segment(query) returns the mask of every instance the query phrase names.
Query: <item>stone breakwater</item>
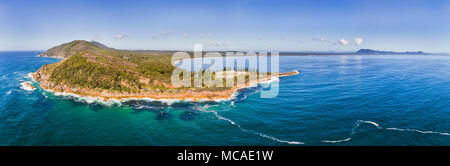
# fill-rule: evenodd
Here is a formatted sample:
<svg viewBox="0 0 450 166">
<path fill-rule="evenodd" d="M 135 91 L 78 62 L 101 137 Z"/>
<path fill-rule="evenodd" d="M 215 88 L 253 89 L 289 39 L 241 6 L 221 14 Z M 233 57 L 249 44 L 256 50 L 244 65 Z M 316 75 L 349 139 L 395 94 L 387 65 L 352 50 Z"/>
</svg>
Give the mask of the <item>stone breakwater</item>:
<svg viewBox="0 0 450 166">
<path fill-rule="evenodd" d="M 266 78 L 257 80 L 253 80 L 245 84 L 239 85 L 225 90 L 219 91 L 196 91 L 194 90 L 190 91 L 186 91 L 172 90 L 160 92 L 138 92 L 134 93 L 128 92 L 113 92 L 105 90 L 101 91 L 92 89 L 76 87 L 72 87 L 65 85 L 58 85 L 50 81 L 49 80 L 49 75 L 45 74 L 45 70 L 41 69 L 36 72 L 32 74 L 34 80 L 38 82 L 41 88 L 48 91 L 65 94 L 72 94 L 76 96 L 93 98 L 102 101 L 106 102 L 110 100 L 142 99 L 166 100 L 167 99 L 176 100 L 203 101 L 215 101 L 230 100 L 239 89 L 250 87 L 255 84 L 260 83 L 268 82 L 279 77 L 281 77 L 299 74 L 300 72 L 296 71 L 285 73 L 281 73 L 277 75 L 270 76 Z"/>
</svg>

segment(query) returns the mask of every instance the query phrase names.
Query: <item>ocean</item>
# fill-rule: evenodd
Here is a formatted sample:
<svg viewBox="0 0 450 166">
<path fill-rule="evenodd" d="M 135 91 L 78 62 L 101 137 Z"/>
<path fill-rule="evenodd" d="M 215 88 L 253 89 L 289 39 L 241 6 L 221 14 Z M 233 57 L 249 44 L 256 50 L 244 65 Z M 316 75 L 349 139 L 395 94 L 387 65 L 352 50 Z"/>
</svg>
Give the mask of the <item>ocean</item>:
<svg viewBox="0 0 450 166">
<path fill-rule="evenodd" d="M 107 105 L 68 96 L 58 96 L 38 88 L 34 90 L 24 90 L 21 83 L 32 80 L 28 74 L 35 71 L 45 64 L 57 62 L 58 59 L 38 57 L 36 52 L 0 52 L 0 145 L 177 145 L 258 145 L 307 146 L 311 145 L 330 146 L 365 145 L 450 145 L 450 56 L 426 55 L 310 56 L 280 56 L 280 72 L 299 70 L 300 75 L 279 78 L 279 95 L 275 98 L 260 98 L 261 86 L 240 90 L 236 97 L 230 101 L 197 103 L 186 102 L 131 101 Z"/>
</svg>

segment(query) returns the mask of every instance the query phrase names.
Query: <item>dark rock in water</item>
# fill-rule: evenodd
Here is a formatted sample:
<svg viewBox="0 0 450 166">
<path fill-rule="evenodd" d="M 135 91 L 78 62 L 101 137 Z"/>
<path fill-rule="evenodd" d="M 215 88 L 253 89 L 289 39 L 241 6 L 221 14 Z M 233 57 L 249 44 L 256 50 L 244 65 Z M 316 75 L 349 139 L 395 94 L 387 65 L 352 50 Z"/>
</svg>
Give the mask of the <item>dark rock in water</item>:
<svg viewBox="0 0 450 166">
<path fill-rule="evenodd" d="M 193 107 L 194 107 L 194 103 L 184 102 L 178 102 L 176 103 L 172 103 L 174 104 L 170 105 L 170 107 L 181 110 L 187 110 Z"/>
<path fill-rule="evenodd" d="M 186 111 L 180 115 L 180 119 L 184 121 L 191 121 L 196 119 L 197 116 L 198 118 L 198 114 L 193 111 Z"/>
<path fill-rule="evenodd" d="M 164 111 L 160 111 L 159 110 L 158 115 L 156 119 L 162 121 L 160 120 L 165 120 L 172 119 L 172 115 L 169 113 Z"/>
<path fill-rule="evenodd" d="M 100 104 L 94 103 L 90 103 L 92 104 L 88 104 L 88 107 L 93 111 L 97 112 L 101 110 L 102 108 L 103 110 L 103 106 Z"/>
<path fill-rule="evenodd" d="M 53 101 L 46 98 L 45 97 L 44 95 L 38 95 L 38 99 L 33 103 L 33 108 L 41 110 L 49 110 L 53 108 L 56 104 Z"/>
<path fill-rule="evenodd" d="M 154 101 L 137 100 L 128 100 L 130 101 L 122 102 L 122 104 L 133 107 L 138 108 L 154 108 L 167 107 L 167 104 L 163 103 L 164 102 Z"/>
<path fill-rule="evenodd" d="M 77 101 L 73 99 L 71 99 L 67 101 L 71 101 L 69 102 L 73 105 L 72 106 L 76 107 L 79 106 L 85 106 L 85 103 L 83 102 Z"/>
</svg>

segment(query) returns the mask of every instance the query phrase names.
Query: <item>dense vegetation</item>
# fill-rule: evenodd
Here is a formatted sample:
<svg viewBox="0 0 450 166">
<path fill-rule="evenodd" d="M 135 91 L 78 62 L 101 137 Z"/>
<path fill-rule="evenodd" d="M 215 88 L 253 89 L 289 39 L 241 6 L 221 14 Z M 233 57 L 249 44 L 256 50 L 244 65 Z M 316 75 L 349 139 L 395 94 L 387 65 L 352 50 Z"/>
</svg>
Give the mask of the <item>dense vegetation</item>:
<svg viewBox="0 0 450 166">
<path fill-rule="evenodd" d="M 137 52 L 131 51 L 110 49 L 106 47 L 102 47 L 93 43 L 85 41 L 75 41 L 50 49 L 52 51 L 44 53 L 48 56 L 61 56 L 52 53 L 56 52 L 61 53 L 67 58 L 57 63 L 44 66 L 49 75 L 49 81 L 59 85 L 68 85 L 72 87 L 78 87 L 102 90 L 136 92 L 141 90 L 164 89 L 170 88 L 170 78 L 174 67 L 170 62 L 171 58 L 170 54 L 166 54 L 146 52 Z"/>
<path fill-rule="evenodd" d="M 131 92 L 154 91 L 162 91 L 171 89 L 175 89 L 171 84 L 172 71 L 176 68 L 171 64 L 172 52 L 156 51 L 132 51 L 112 49 L 105 46 L 97 42 L 90 42 L 78 40 L 55 47 L 42 54 L 51 57 L 66 57 L 61 61 L 54 64 L 44 65 L 41 70 L 48 76 L 48 81 L 52 83 L 54 87 L 67 85 L 74 88 L 87 88 L 101 91 L 105 90 L 115 92 Z M 208 87 L 203 82 L 202 87 L 190 88 L 192 87 L 182 87 L 176 89 L 188 89 L 196 91 L 201 90 L 207 90 L 211 91 L 228 89 L 225 84 L 226 80 L 223 80 L 224 87 Z M 192 78 L 203 75 L 206 72 L 211 74 L 213 79 L 216 73 L 204 70 L 191 73 Z M 237 77 L 228 79 L 237 83 Z M 245 78 L 246 82 L 250 81 L 248 74 Z M 194 85 L 194 79 L 192 79 L 192 85 Z M 241 70 L 249 70 L 247 69 L 238 69 Z"/>
</svg>

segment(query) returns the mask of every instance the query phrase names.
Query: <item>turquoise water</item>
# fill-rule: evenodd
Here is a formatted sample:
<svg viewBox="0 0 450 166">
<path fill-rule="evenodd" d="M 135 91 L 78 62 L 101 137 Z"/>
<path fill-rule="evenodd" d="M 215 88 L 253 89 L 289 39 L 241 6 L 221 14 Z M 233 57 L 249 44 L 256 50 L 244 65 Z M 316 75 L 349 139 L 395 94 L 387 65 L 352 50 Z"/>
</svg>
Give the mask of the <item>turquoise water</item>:
<svg viewBox="0 0 450 166">
<path fill-rule="evenodd" d="M 89 104 L 71 97 L 55 96 L 38 88 L 32 92 L 21 89 L 20 83 L 31 79 L 27 77 L 28 73 L 36 71 L 41 65 L 56 62 L 57 59 L 36 57 L 35 52 L 0 52 L 0 145 L 301 145 L 450 145 L 450 57 L 445 56 L 280 56 L 280 72 L 300 70 L 300 75 L 281 78 L 279 96 L 271 99 L 260 98 L 260 87 L 242 90 L 233 101 L 197 103 L 182 102 L 169 104 L 160 102 L 134 101 L 109 106 L 93 103 Z"/>
</svg>

